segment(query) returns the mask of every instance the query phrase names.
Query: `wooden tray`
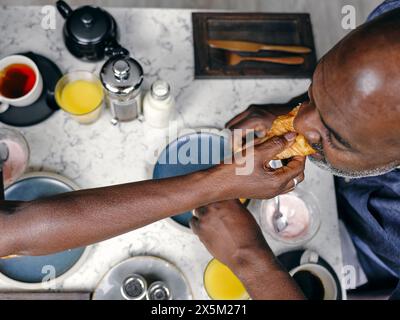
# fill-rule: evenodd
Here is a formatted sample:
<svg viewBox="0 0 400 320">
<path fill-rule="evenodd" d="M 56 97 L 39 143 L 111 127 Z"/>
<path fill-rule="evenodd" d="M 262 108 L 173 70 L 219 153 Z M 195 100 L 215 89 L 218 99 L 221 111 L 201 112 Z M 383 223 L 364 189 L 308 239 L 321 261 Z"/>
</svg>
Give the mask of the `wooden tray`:
<svg viewBox="0 0 400 320">
<path fill-rule="evenodd" d="M 195 63 L 195 79 L 224 78 L 311 78 L 316 65 L 316 58 L 312 27 L 309 14 L 252 13 L 206 12 L 196 12 L 192 14 Z M 207 42 L 209 39 L 250 41 L 268 44 L 301 45 L 312 49 L 311 53 L 302 55 L 305 59 L 304 64 L 292 66 L 261 62 L 246 61 L 234 66 L 227 65 L 224 50 L 209 47 Z M 240 53 L 241 55 L 256 56 L 291 56 L 287 53 L 267 51 L 261 51 L 256 53 Z"/>
</svg>

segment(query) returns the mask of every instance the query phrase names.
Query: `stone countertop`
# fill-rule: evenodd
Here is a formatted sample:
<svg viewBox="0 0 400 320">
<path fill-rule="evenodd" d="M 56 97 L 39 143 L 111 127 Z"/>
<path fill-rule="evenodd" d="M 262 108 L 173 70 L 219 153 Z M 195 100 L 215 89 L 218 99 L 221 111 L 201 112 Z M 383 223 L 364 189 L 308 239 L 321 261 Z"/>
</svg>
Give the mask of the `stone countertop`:
<svg viewBox="0 0 400 320">
<path fill-rule="evenodd" d="M 192 128 L 207 127 L 223 127 L 224 123 L 252 103 L 283 102 L 304 92 L 310 84 L 309 80 L 268 79 L 252 80 L 194 80 L 194 61 L 191 16 L 192 10 L 150 9 L 119 9 L 108 9 L 118 23 L 121 33 L 120 43 L 130 51 L 133 57 L 141 63 L 145 72 L 145 87 L 158 78 L 169 80 L 176 98 L 178 111 L 177 122 L 180 127 Z M 107 109 L 97 122 L 91 125 L 80 125 L 61 111 L 55 113 L 52 117 L 38 125 L 21 129 L 31 147 L 30 171 L 46 171 L 58 173 L 72 180 L 82 188 L 97 187 L 149 179 L 152 175 L 154 152 L 163 148 L 167 142 L 165 131 L 151 128 L 144 122 L 137 121 L 111 126 L 111 116 Z M 195 299 L 207 299 L 202 280 L 203 271 L 211 256 L 194 234 L 180 231 L 166 219 L 145 227 L 94 245 L 84 265 L 75 273 L 56 285 L 59 290 L 93 290 L 101 279 L 110 268 L 129 257 L 143 254 L 163 257 L 176 265 L 188 279 Z M 63 20 L 57 13 L 56 30 L 44 30 L 41 26 L 41 7 L 4 7 L 0 8 L 0 58 L 16 52 L 31 51 L 41 54 L 53 60 L 63 71 L 82 70 L 98 71 L 103 63 L 85 63 L 76 59 L 66 50 L 62 37 Z M 308 162 L 306 170 L 306 179 L 302 186 L 312 192 L 319 201 L 322 223 L 319 234 L 305 246 L 317 250 L 333 267 L 340 276 L 342 268 L 342 262 L 333 179 L 330 174 L 322 171 Z M 293 248 L 281 245 L 271 240 L 270 244 L 276 252 L 282 252 Z M 0 282 L 0 290 L 14 290 L 8 283 Z"/>
</svg>

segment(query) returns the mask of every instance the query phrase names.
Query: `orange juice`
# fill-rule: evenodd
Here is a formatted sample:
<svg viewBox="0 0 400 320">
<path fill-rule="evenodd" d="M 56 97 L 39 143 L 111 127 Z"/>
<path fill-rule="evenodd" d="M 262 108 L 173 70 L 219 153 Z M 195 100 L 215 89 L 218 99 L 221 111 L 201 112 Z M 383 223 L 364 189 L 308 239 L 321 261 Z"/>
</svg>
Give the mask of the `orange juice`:
<svg viewBox="0 0 400 320">
<path fill-rule="evenodd" d="M 77 115 L 81 115 L 86 114 L 92 111 L 98 107 L 101 103 L 103 99 L 103 92 L 102 87 L 98 84 L 94 82 L 85 80 L 76 80 L 66 84 L 61 94 L 61 103 L 65 110 L 72 114 Z"/>
<path fill-rule="evenodd" d="M 99 79 L 93 74 L 87 71 L 74 71 L 63 76 L 58 82 L 55 89 L 55 97 L 58 105 L 74 119 L 81 123 L 88 124 L 93 122 L 99 118 L 102 110 L 104 94 L 102 85 Z"/>
<path fill-rule="evenodd" d="M 250 298 L 245 288 L 241 282 L 228 267 L 220 262 L 216 259 L 211 260 L 206 268 L 204 275 L 204 285 L 207 292 L 210 297 L 215 300 L 246 300 Z"/>
</svg>

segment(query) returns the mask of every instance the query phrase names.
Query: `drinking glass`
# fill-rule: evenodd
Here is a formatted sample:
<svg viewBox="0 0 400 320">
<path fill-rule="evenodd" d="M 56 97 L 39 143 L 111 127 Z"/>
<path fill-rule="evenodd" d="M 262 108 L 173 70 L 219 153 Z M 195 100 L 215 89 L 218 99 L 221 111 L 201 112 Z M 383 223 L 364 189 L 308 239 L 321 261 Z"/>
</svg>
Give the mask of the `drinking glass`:
<svg viewBox="0 0 400 320">
<path fill-rule="evenodd" d="M 89 111 L 85 113 L 77 113 L 71 110 L 71 106 L 66 103 L 62 97 L 63 91 L 68 84 L 76 81 L 81 80 L 94 83 L 97 86 L 102 89 L 102 85 L 99 79 L 92 73 L 88 71 L 73 71 L 62 76 L 57 83 L 55 90 L 55 97 L 58 105 L 75 120 L 82 124 L 89 124 L 95 122 L 100 116 L 103 108 L 104 102 L 104 94 L 101 90 L 102 98 L 99 104 L 90 106 Z M 82 93 L 81 99 L 85 99 L 84 93 Z"/>
</svg>

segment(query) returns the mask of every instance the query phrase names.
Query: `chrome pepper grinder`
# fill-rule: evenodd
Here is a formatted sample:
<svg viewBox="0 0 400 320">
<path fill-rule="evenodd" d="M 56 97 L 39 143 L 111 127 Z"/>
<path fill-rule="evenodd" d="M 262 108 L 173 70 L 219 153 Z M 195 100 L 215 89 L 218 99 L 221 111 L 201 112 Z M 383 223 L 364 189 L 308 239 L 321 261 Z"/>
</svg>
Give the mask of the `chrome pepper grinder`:
<svg viewBox="0 0 400 320">
<path fill-rule="evenodd" d="M 142 99 L 141 95 L 143 79 L 143 70 L 141 66 L 137 61 L 130 57 L 121 55 L 116 55 L 118 56 L 111 57 L 103 66 L 100 73 L 100 79 L 105 90 L 106 102 L 110 109 L 113 117 L 112 122 L 114 125 L 121 121 L 130 121 L 139 117 L 142 113 Z"/>
</svg>

